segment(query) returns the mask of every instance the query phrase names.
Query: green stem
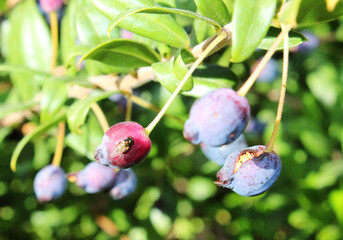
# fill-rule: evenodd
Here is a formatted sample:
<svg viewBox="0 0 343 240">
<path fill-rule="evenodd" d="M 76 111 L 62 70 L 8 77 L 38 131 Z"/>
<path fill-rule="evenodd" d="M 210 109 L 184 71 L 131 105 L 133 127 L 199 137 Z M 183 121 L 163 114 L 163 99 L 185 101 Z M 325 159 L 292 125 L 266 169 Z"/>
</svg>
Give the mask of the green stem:
<svg viewBox="0 0 343 240">
<path fill-rule="evenodd" d="M 289 53 L 288 31 L 290 30 L 290 26 L 283 26 L 283 32 L 284 30 L 287 34 L 284 35 L 284 41 L 283 60 L 283 64 L 282 81 L 279 100 L 277 114 L 274 127 L 271 138 L 270 139 L 267 145 L 266 144 L 265 152 L 272 152 L 276 137 L 279 127 L 282 115 L 285 98 L 286 87 L 288 74 Z"/>
<path fill-rule="evenodd" d="M 211 51 L 213 49 L 223 40 L 228 36 L 228 35 L 226 31 L 222 31 L 211 43 L 199 57 L 188 71 L 177 87 L 164 106 L 152 122 L 147 126 L 145 130 L 146 130 L 147 134 L 150 134 L 151 132 L 157 124 L 161 119 L 173 101 L 179 93 L 181 90 L 183 86 L 191 75 L 200 64 Z"/>
<path fill-rule="evenodd" d="M 237 92 L 237 94 L 241 96 L 245 96 L 250 89 L 265 66 L 266 64 L 270 59 L 273 55 L 277 49 L 277 48 L 283 39 L 285 35 L 289 33 L 290 28 L 288 26 L 287 28 L 283 28 L 281 32 L 278 36 L 275 41 L 272 45 L 271 47 L 264 56 L 259 63 L 256 68 L 250 76 Z"/>
</svg>

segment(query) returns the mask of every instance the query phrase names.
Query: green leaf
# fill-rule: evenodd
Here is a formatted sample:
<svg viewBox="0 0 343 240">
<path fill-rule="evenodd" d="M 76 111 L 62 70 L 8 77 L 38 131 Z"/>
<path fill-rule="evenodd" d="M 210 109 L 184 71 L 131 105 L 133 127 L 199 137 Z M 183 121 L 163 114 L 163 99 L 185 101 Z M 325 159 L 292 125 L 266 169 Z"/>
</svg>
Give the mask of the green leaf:
<svg viewBox="0 0 343 240">
<path fill-rule="evenodd" d="M 197 68 L 193 74 L 193 78 L 194 86 L 192 90 L 188 92 L 184 92 L 181 94 L 198 98 L 201 97 L 209 92 L 214 90 L 218 88 L 233 88 L 238 81 L 238 77 L 228 68 L 215 65 L 202 65 Z"/>
<path fill-rule="evenodd" d="M 45 83 L 43 86 L 42 93 L 42 97 L 40 105 L 41 110 L 40 114 L 40 118 L 41 122 L 45 122 L 51 119 L 57 114 L 64 104 L 68 97 L 68 94 L 69 84 L 59 80 L 51 78 L 52 79 L 46 79 Z"/>
<path fill-rule="evenodd" d="M 109 24 L 109 20 L 105 16 L 95 9 L 93 5 L 90 1 L 86 0 L 77 0 L 77 6 L 76 17 L 75 21 L 76 25 L 77 37 L 81 45 L 94 46 L 104 42 L 108 40 L 107 33 L 107 25 Z M 116 34 L 116 38 L 120 36 L 119 30 L 117 28 Z M 112 36 L 115 34 L 113 32 Z"/>
<path fill-rule="evenodd" d="M 323 22 L 331 21 L 334 20 L 343 15 L 343 2 L 341 1 L 338 2 L 335 8 L 332 12 L 327 11 L 326 1 L 324 0 L 318 0 L 314 1 L 310 0 L 302 0 L 300 5 L 299 12 L 297 18 L 297 22 L 299 27 L 309 26 Z"/>
<path fill-rule="evenodd" d="M 55 125 L 59 122 L 64 120 L 66 116 L 66 114 L 65 113 L 61 113 L 56 116 L 52 119 L 42 124 L 36 128 L 19 141 L 14 150 L 11 158 L 10 165 L 12 171 L 16 171 L 16 164 L 19 156 L 21 152 L 25 146 L 32 138 L 41 134 L 48 130 L 51 127 Z"/>
<path fill-rule="evenodd" d="M 138 15 L 131 16 L 119 24 L 119 27 L 123 28 L 142 36 L 176 47 L 189 47 L 189 39 L 185 31 L 171 16 L 151 14 L 140 14 Z M 131 1 L 123 0 L 91 0 L 97 9 L 108 18 L 112 20 L 116 15 L 120 14 L 128 9 L 140 7 L 141 8 L 151 7 L 156 6 L 155 2 L 151 0 L 129 0 Z"/>
<path fill-rule="evenodd" d="M 0 64 L 0 72 L 11 73 L 19 73 L 35 75 L 48 76 L 52 75 L 51 74 L 46 72 L 41 72 L 43 71 L 36 70 L 26 67 L 22 65 L 6 64 Z"/>
<path fill-rule="evenodd" d="M 97 119 L 94 114 L 90 114 L 88 119 L 86 123 L 80 128 L 82 133 L 81 135 L 73 133 L 69 133 L 66 138 L 66 144 L 70 147 L 75 151 L 87 157 L 91 160 L 94 160 L 94 153 L 99 144 L 100 143 L 104 133 Z"/>
<path fill-rule="evenodd" d="M 248 58 L 254 51 L 260 43 L 266 34 L 268 30 L 272 20 L 276 6 L 276 0 L 240 0 L 234 2 L 233 22 L 232 45 L 232 53 L 231 57 L 233 62 L 241 62 Z"/>
<path fill-rule="evenodd" d="M 68 125 L 70 129 L 73 133 L 79 134 L 81 133 L 80 129 L 79 129 L 81 125 L 83 125 L 86 119 L 88 112 L 90 108 L 91 104 L 104 99 L 107 98 L 115 93 L 119 92 L 117 91 L 113 91 L 115 92 L 97 92 L 93 95 L 89 96 L 85 99 L 79 100 L 72 104 L 69 109 L 67 113 L 67 117 Z"/>
<path fill-rule="evenodd" d="M 208 37 L 216 35 L 215 29 L 214 28 L 203 21 L 196 19 L 195 19 L 193 23 L 193 27 L 192 34 L 194 34 L 196 39 L 196 42 L 199 43 L 203 41 Z"/>
<path fill-rule="evenodd" d="M 188 70 L 183 60 L 181 51 L 176 55 L 174 60 L 173 61 L 163 62 L 156 63 L 152 65 L 152 67 L 156 75 L 158 81 L 170 92 L 174 92 L 178 85 L 186 74 Z M 188 91 L 192 89 L 193 88 L 193 84 L 192 77 L 190 77 L 186 82 L 182 88 L 182 91 Z"/>
<path fill-rule="evenodd" d="M 4 118 L 7 115 L 11 113 L 27 109 L 29 109 L 39 104 L 38 103 L 37 101 L 30 100 L 32 101 L 28 101 L 12 104 L 10 104 L 6 103 L 0 106 L 0 119 Z"/>
<path fill-rule="evenodd" d="M 109 65 L 117 67 L 132 68 L 138 68 L 144 66 L 148 66 L 155 62 L 160 61 L 159 55 L 152 49 L 146 45 L 132 40 L 124 39 L 114 39 L 114 40 L 101 44 L 90 50 L 87 54 L 82 57 L 81 61 L 85 59 L 89 59 L 96 60 Z"/>
<path fill-rule="evenodd" d="M 296 20 L 298 13 L 300 5 L 300 4 L 302 0 L 291 0 L 293 1 L 289 1 L 281 6 L 282 8 L 281 12 L 280 10 L 279 21 L 281 23 L 291 25 L 292 27 L 296 25 Z"/>
<path fill-rule="evenodd" d="M 258 48 L 266 50 L 270 49 L 270 48 L 275 41 L 278 35 L 280 34 L 281 30 L 281 29 L 273 27 L 270 27 L 266 35 L 259 45 Z M 308 41 L 304 35 L 298 32 L 291 30 L 289 33 L 289 46 L 290 48 L 298 45 L 306 41 Z M 283 41 L 282 41 L 277 48 L 278 50 L 283 49 Z"/>
<path fill-rule="evenodd" d="M 221 29 L 221 28 L 220 24 L 210 19 L 198 14 L 191 11 L 181 9 L 171 8 L 160 7 L 154 6 L 155 7 L 134 8 L 121 13 L 113 18 L 110 23 L 108 29 L 109 32 L 117 25 L 125 19 L 130 16 L 136 13 L 147 13 L 168 14 L 178 14 L 182 16 L 186 16 L 192 18 L 204 21 L 212 25 L 216 28 L 219 33 Z"/>
<path fill-rule="evenodd" d="M 62 60 L 65 65 L 70 65 L 70 60 L 74 54 L 77 42 L 77 36 L 75 18 L 76 20 L 77 0 L 70 0 L 67 6 L 67 8 L 65 14 L 62 19 L 61 24 L 61 50 Z"/>
<path fill-rule="evenodd" d="M 201 13 L 204 16 L 214 20 L 220 24 L 222 25 L 226 25 L 230 20 L 230 16 L 224 3 L 222 0 L 195 0 L 198 9 Z"/>
<path fill-rule="evenodd" d="M 50 72 L 51 50 L 51 43 L 49 29 L 45 21 L 40 13 L 34 0 L 28 0 L 20 2 L 10 13 L 10 29 L 8 43 L 8 54 L 7 63 L 15 65 L 21 65 L 36 70 L 46 72 Z M 38 92 L 41 79 L 38 78 L 31 74 L 13 73 L 12 72 L 11 77 L 14 87 L 18 88 L 22 100 L 30 100 Z"/>
</svg>

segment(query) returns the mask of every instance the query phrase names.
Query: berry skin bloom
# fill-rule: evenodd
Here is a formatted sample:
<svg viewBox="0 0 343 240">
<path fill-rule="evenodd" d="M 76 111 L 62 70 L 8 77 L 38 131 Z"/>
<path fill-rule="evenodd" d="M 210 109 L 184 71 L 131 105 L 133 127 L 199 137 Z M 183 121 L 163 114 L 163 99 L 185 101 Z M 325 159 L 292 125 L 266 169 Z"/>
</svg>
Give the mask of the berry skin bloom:
<svg viewBox="0 0 343 240">
<path fill-rule="evenodd" d="M 223 167 L 218 171 L 216 185 L 223 187 L 232 189 L 235 192 L 243 196 L 249 197 L 261 194 L 269 189 L 275 182 L 281 173 L 282 165 L 280 158 L 275 152 L 264 152 L 266 146 L 258 145 L 237 151 L 233 153 L 227 158 Z"/>
<path fill-rule="evenodd" d="M 110 195 L 114 200 L 118 200 L 123 198 L 132 193 L 136 188 L 137 182 L 137 178 L 133 170 L 131 169 L 122 169 L 118 172 L 117 177 L 114 185 L 110 190 Z"/>
<path fill-rule="evenodd" d="M 63 3 L 63 0 L 40 0 L 40 4 L 44 12 L 49 13 L 53 11 L 57 11 L 58 10 L 62 7 Z"/>
<path fill-rule="evenodd" d="M 191 108 L 189 118 L 185 123 L 183 132 L 185 139 L 194 144 L 198 144 L 202 142 L 213 147 L 217 147 L 232 142 L 239 137 L 244 130 L 248 122 L 250 115 L 250 107 L 246 98 L 238 95 L 236 92 L 231 89 L 225 88 L 221 88 L 208 93 L 194 103 Z"/>
<path fill-rule="evenodd" d="M 117 175 L 114 169 L 112 168 L 106 167 L 96 162 L 91 162 L 81 171 L 77 173 L 77 178 L 76 183 L 79 187 L 83 189 L 88 193 L 96 193 L 110 188 L 114 183 Z"/>
<path fill-rule="evenodd" d="M 125 122 L 121 122 L 114 125 L 106 132 L 103 138 L 101 143 L 95 152 L 95 158 L 101 165 L 117 168 L 128 168 L 136 165 L 142 161 L 146 157 L 150 151 L 151 147 L 151 142 L 149 137 L 144 128 L 139 124 L 135 122 L 127 121 Z"/>
<path fill-rule="evenodd" d="M 34 191 L 39 202 L 48 202 L 56 199 L 63 195 L 66 189 L 67 185 L 67 181 L 64 170 L 58 166 L 52 165 L 47 165 L 39 171 L 35 177 L 34 182 Z"/>
</svg>

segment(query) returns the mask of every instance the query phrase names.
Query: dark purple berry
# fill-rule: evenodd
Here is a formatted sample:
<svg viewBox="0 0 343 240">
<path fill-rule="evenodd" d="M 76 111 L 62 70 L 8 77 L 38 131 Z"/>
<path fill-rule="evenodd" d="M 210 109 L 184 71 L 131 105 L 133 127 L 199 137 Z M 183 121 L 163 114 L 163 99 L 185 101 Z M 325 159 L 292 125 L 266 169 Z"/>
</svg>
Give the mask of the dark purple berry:
<svg viewBox="0 0 343 240">
<path fill-rule="evenodd" d="M 65 192 L 67 185 L 67 181 L 64 170 L 58 166 L 52 165 L 47 165 L 39 171 L 35 177 L 34 182 L 34 191 L 39 202 L 46 202 L 51 201 L 61 196 Z"/>
<path fill-rule="evenodd" d="M 229 188 L 240 195 L 249 197 L 261 194 L 270 188 L 279 177 L 282 167 L 281 161 L 278 155 L 274 152 L 264 152 L 266 146 L 258 145 L 237 151 L 233 153 L 227 158 L 223 167 L 218 171 L 216 184 L 222 187 Z"/>
<path fill-rule="evenodd" d="M 118 200 L 123 198 L 132 193 L 136 188 L 137 182 L 137 178 L 133 170 L 131 169 L 121 169 L 118 173 L 113 187 L 110 190 L 110 195 L 113 199 Z"/>
<path fill-rule="evenodd" d="M 238 95 L 236 92 L 231 89 L 225 88 L 217 89 L 205 95 L 194 103 L 190 111 L 189 119 L 186 121 L 183 133 L 185 138 L 193 144 L 198 144 L 202 142 L 210 146 L 220 146 L 231 142 L 238 138 L 245 128 L 248 122 L 250 114 L 250 107 L 246 98 Z"/>
<path fill-rule="evenodd" d="M 127 121 L 125 122 L 121 122 L 112 126 L 105 134 L 103 138 L 101 143 L 95 152 L 95 159 L 101 164 L 105 166 L 115 167 L 120 168 L 128 168 L 138 164 L 147 156 L 151 148 L 151 142 L 149 137 L 144 128 L 139 124 L 135 122 Z"/>
<path fill-rule="evenodd" d="M 58 10 L 62 7 L 63 3 L 63 0 L 40 0 L 40 4 L 44 12 L 49 13 L 53 11 L 57 11 Z"/>
<path fill-rule="evenodd" d="M 108 189 L 114 184 L 116 177 L 116 173 L 114 169 L 112 168 L 106 167 L 96 162 L 91 162 L 81 171 L 77 173 L 77 178 L 76 183 L 79 187 L 83 189 L 88 193 L 95 193 Z"/>
<path fill-rule="evenodd" d="M 244 135 L 242 134 L 234 141 L 228 144 L 223 145 L 218 147 L 212 147 L 204 143 L 200 143 L 200 146 L 203 153 L 208 159 L 221 166 L 223 166 L 226 159 L 231 153 L 244 148 L 248 147 L 246 143 Z"/>
</svg>

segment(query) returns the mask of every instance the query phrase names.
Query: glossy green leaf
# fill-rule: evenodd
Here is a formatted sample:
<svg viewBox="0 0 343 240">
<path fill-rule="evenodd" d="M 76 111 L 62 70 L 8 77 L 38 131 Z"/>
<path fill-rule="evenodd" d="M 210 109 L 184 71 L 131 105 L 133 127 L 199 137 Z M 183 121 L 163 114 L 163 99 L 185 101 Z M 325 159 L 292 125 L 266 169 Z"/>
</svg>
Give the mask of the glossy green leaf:
<svg viewBox="0 0 343 240">
<path fill-rule="evenodd" d="M 148 66 L 155 62 L 159 61 L 160 59 L 157 53 L 152 49 L 146 45 L 140 43 L 132 40 L 124 39 L 114 39 L 114 40 L 101 44 L 94 48 L 81 58 L 80 62 L 85 59 L 90 59 L 99 61 L 116 67 L 133 68 L 138 68 L 144 66 Z"/>
<path fill-rule="evenodd" d="M 119 27 L 126 29 L 137 34 L 157 41 L 162 42 L 175 47 L 189 47 L 189 39 L 186 33 L 182 27 L 170 16 L 165 15 L 147 14 L 135 14 L 137 15 L 131 16 L 120 23 Z M 138 7 L 143 8 L 156 6 L 155 2 L 151 0 L 133 0 L 129 1 L 125 0 L 91 0 L 97 9 L 108 18 L 111 20 L 124 11 L 128 11 L 127 9 L 137 8 Z"/>
<path fill-rule="evenodd" d="M 335 8 L 332 12 L 327 11 L 326 1 L 324 0 L 318 0 L 314 1 L 310 0 L 302 0 L 300 6 L 297 18 L 297 22 L 299 27 L 307 26 L 334 20 L 343 15 L 343 2 L 341 1 L 338 2 Z"/>
<path fill-rule="evenodd" d="M 69 84 L 59 80 L 51 78 L 46 80 L 42 90 L 42 98 L 40 104 L 41 111 L 40 114 L 40 118 L 41 122 L 45 122 L 51 119 L 57 114 L 64 104 L 68 97 L 68 94 Z"/>
<path fill-rule="evenodd" d="M 36 128 L 19 141 L 14 150 L 11 158 L 10 165 L 12 171 L 16 171 L 16 164 L 19 156 L 21 152 L 25 146 L 32 138 L 37 136 L 45 132 L 51 127 L 58 124 L 58 122 L 62 121 L 65 119 L 66 115 L 65 113 L 60 113 L 53 118 L 46 122 L 42 124 Z"/>
<path fill-rule="evenodd" d="M 193 74 L 193 78 L 194 86 L 192 90 L 188 92 L 184 92 L 181 94 L 198 98 L 201 97 L 209 92 L 214 90 L 218 88 L 233 88 L 238 81 L 238 77 L 228 68 L 215 65 L 200 65 Z"/>
<path fill-rule="evenodd" d="M 99 44 L 108 40 L 106 28 L 109 22 L 107 18 L 94 8 L 91 2 L 87 0 L 77 0 L 77 9 L 75 17 L 76 17 L 75 22 L 78 40 L 79 40 L 81 45 L 95 46 Z M 119 35 L 119 31 L 117 31 L 117 38 Z"/>
<path fill-rule="evenodd" d="M 174 92 L 178 85 L 186 74 L 188 70 L 183 60 L 182 55 L 181 53 L 177 54 L 173 61 L 163 62 L 156 63 L 152 65 L 152 67 L 156 75 L 158 81 L 170 92 Z M 193 88 L 193 84 L 192 77 L 190 77 L 186 82 L 182 88 L 182 91 L 188 91 L 192 89 Z"/>
<path fill-rule="evenodd" d="M 259 45 L 258 48 L 266 50 L 270 49 L 270 48 L 274 42 L 281 31 L 281 29 L 273 27 L 270 27 L 266 35 Z M 292 30 L 292 31 L 289 32 L 289 46 L 290 48 L 298 45 L 306 41 L 308 41 L 304 35 L 298 32 Z M 278 50 L 283 49 L 283 42 L 281 42 L 277 48 Z"/>
<path fill-rule="evenodd" d="M 231 57 L 233 62 L 241 62 L 248 58 L 255 50 L 265 36 L 268 30 L 272 20 L 276 6 L 276 0 L 242 0 L 238 1 L 235 1 L 234 6 L 233 18 L 232 23 L 233 21 L 232 46 L 232 53 Z"/>
<path fill-rule="evenodd" d="M 90 96 L 89 96 L 85 99 L 77 100 L 76 102 L 71 105 L 67 113 L 67 117 L 68 125 L 70 129 L 73 133 L 80 134 L 81 132 L 79 128 L 83 125 L 86 119 L 88 112 L 90 108 L 91 104 L 104 99 L 107 98 L 117 92 L 97 92 Z"/>
<path fill-rule="evenodd" d="M 220 24 L 222 25 L 226 25 L 230 20 L 230 16 L 224 3 L 222 0 L 195 0 L 198 9 L 201 13 L 204 16 L 214 20 Z"/>
<path fill-rule="evenodd" d="M 156 7 L 135 8 L 123 12 L 112 19 L 107 30 L 110 31 L 117 25 L 125 19 L 130 16 L 137 13 L 146 13 L 167 14 L 176 14 L 196 19 L 204 21 L 209 24 L 213 25 L 217 30 L 218 32 L 222 29 L 221 28 L 220 24 L 212 20 L 201 15 L 195 13 L 191 11 L 181 9 L 169 8 L 160 7 L 154 6 Z"/>
<path fill-rule="evenodd" d="M 90 113 L 88 119 L 84 125 L 80 127 L 82 134 L 69 133 L 66 137 L 66 144 L 70 147 L 75 151 L 87 157 L 91 160 L 94 160 L 94 153 L 99 144 L 100 143 L 104 133 L 97 119 L 94 114 Z"/>
<path fill-rule="evenodd" d="M 51 43 L 49 29 L 45 21 L 39 11 L 36 2 L 33 0 L 28 0 L 17 4 L 9 16 L 10 22 L 10 27 L 8 43 L 8 54 L 7 63 L 15 65 L 21 65 L 38 71 L 49 72 L 50 68 L 51 54 Z M 30 100 L 38 92 L 41 79 L 35 77 L 31 74 L 15 73 L 11 73 L 11 79 L 14 86 L 18 88 L 22 100 Z"/>
</svg>

